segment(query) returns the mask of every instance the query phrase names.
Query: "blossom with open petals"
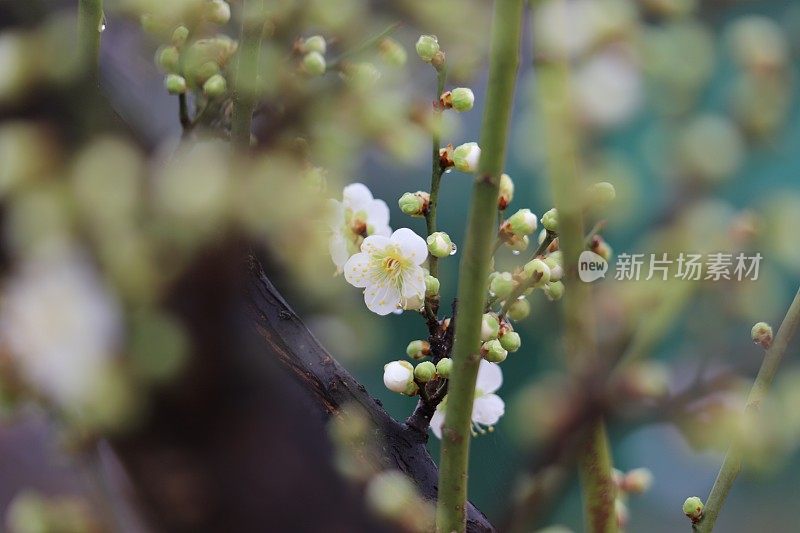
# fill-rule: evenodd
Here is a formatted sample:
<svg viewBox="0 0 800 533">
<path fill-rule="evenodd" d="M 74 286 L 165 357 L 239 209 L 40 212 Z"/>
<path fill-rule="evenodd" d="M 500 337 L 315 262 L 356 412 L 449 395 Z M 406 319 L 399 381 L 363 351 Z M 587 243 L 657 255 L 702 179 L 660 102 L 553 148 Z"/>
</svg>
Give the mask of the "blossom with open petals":
<svg viewBox="0 0 800 533">
<path fill-rule="evenodd" d="M 474 433 L 485 433 L 484 426 L 491 428 L 498 422 L 505 412 L 505 403 L 495 392 L 501 387 L 503 381 L 502 372 L 498 364 L 492 363 L 482 359 L 479 366 L 474 399 L 471 416 Z M 434 434 L 441 439 L 442 435 L 442 427 L 444 423 L 447 397 L 442 401 L 431 418 L 430 427 Z"/>
<path fill-rule="evenodd" d="M 428 249 L 425 240 L 408 228 L 397 229 L 390 237 L 379 235 L 368 236 L 361 246 L 361 252 L 349 258 L 344 267 L 345 279 L 353 286 L 364 289 L 365 303 L 370 310 L 380 315 L 386 315 L 394 311 L 407 308 L 412 301 L 418 307 L 424 299 L 425 289 L 425 271 L 421 266 L 428 256 Z"/>
<path fill-rule="evenodd" d="M 361 183 L 354 183 L 344 188 L 342 201 L 331 200 L 332 209 L 329 224 L 332 232 L 329 242 L 329 251 L 333 261 L 340 272 L 348 259 L 359 250 L 366 237 L 373 235 L 389 236 L 392 232 L 389 223 L 389 207 L 383 200 L 374 199 L 369 189 Z"/>
</svg>

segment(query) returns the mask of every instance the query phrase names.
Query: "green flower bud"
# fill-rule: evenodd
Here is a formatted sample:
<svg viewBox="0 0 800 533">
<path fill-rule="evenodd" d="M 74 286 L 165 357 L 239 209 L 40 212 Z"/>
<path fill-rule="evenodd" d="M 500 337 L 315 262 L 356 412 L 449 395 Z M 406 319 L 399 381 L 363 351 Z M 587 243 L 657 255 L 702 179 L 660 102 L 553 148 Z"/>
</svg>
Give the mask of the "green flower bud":
<svg viewBox="0 0 800 533">
<path fill-rule="evenodd" d="M 404 214 L 415 217 L 419 217 L 424 216 L 427 211 L 429 205 L 430 199 L 429 193 L 422 191 L 418 191 L 415 193 L 407 192 L 402 195 L 398 202 L 399 207 Z"/>
<path fill-rule="evenodd" d="M 406 350 L 407 355 L 414 360 L 418 360 L 422 359 L 430 354 L 430 345 L 428 341 L 424 340 L 414 340 L 409 343 Z"/>
<path fill-rule="evenodd" d="M 208 61 L 191 69 L 188 74 L 195 84 L 200 85 L 204 84 L 209 79 L 219 73 L 220 69 L 219 64 L 213 61 Z"/>
<path fill-rule="evenodd" d="M 320 35 L 315 35 L 306 39 L 303 43 L 303 51 L 307 53 L 312 52 L 317 52 L 323 55 L 326 53 L 327 48 L 327 44 L 325 38 Z"/>
<path fill-rule="evenodd" d="M 303 57 L 303 65 L 304 69 L 310 76 L 320 76 L 324 74 L 326 70 L 326 62 L 324 56 L 318 52 L 310 52 Z"/>
<path fill-rule="evenodd" d="M 693 523 L 697 523 L 702 518 L 704 507 L 702 500 L 698 497 L 694 496 L 686 499 L 683 505 L 683 512 Z"/>
<path fill-rule="evenodd" d="M 556 209 L 552 208 L 543 214 L 541 218 L 541 222 L 543 226 L 546 230 L 554 233 L 558 231 L 558 213 Z"/>
<path fill-rule="evenodd" d="M 608 182 L 599 182 L 588 187 L 586 191 L 589 205 L 603 207 L 613 202 L 616 196 L 616 192 L 614 186 Z"/>
<path fill-rule="evenodd" d="M 512 201 L 514 193 L 514 184 L 509 175 L 505 173 L 501 175 L 499 186 L 498 209 L 505 210 Z"/>
<path fill-rule="evenodd" d="M 421 35 L 415 45 L 418 56 L 425 62 L 431 62 L 440 49 L 437 37 L 432 35 Z"/>
<path fill-rule="evenodd" d="M 457 170 L 468 173 L 473 173 L 477 171 L 481 150 L 477 143 L 473 142 L 469 142 L 458 146 L 453 150 L 452 157 L 453 164 Z"/>
<path fill-rule="evenodd" d="M 435 232 L 427 237 L 428 251 L 435 257 L 440 258 L 449 256 L 454 254 L 456 249 L 455 245 L 452 242 L 448 234 L 444 232 Z"/>
<path fill-rule="evenodd" d="M 503 362 L 507 357 L 508 353 L 506 349 L 504 349 L 500 341 L 495 338 L 484 343 L 481 349 L 483 356 L 487 361 L 497 363 Z"/>
<path fill-rule="evenodd" d="M 563 296 L 565 288 L 563 282 L 559 281 L 552 281 L 545 284 L 543 290 L 545 294 L 549 300 L 554 301 L 560 300 Z"/>
<path fill-rule="evenodd" d="M 421 382 L 425 383 L 433 379 L 436 375 L 436 366 L 430 361 L 425 361 L 420 363 L 415 367 L 414 371 L 414 375 L 417 380 Z"/>
<path fill-rule="evenodd" d="M 156 57 L 156 63 L 165 73 L 178 73 L 180 61 L 180 51 L 174 46 L 165 47 L 159 48 Z"/>
<path fill-rule="evenodd" d="M 215 98 L 223 95 L 227 90 L 227 83 L 225 78 L 219 74 L 215 74 L 206 81 L 203 86 L 203 91 L 209 98 Z"/>
<path fill-rule="evenodd" d="M 550 281 L 552 282 L 559 281 L 563 276 L 563 264 L 562 266 L 563 257 L 561 251 L 556 251 L 549 254 L 544 260 L 545 264 L 550 268 Z"/>
<path fill-rule="evenodd" d="M 187 84 L 185 78 L 176 74 L 170 74 L 165 77 L 165 86 L 168 92 L 175 95 L 185 93 L 187 88 Z"/>
<path fill-rule="evenodd" d="M 229 4 L 223 0 L 212 0 L 207 4 L 206 19 L 215 24 L 223 25 L 228 23 L 231 17 L 231 9 Z"/>
<path fill-rule="evenodd" d="M 505 299 L 511 294 L 515 287 L 515 283 L 512 274 L 508 272 L 501 273 L 497 273 L 492 279 L 490 283 L 489 289 L 498 299 Z"/>
<path fill-rule="evenodd" d="M 450 99 L 452 108 L 459 112 L 465 112 L 471 110 L 474 104 L 474 95 L 472 90 L 468 88 L 456 88 L 450 91 L 451 95 Z"/>
<path fill-rule="evenodd" d="M 546 263 L 542 260 L 537 258 L 525 264 L 523 268 L 524 273 L 527 279 L 531 281 L 533 287 L 541 287 L 550 281 L 550 270 Z"/>
<path fill-rule="evenodd" d="M 407 62 L 407 53 L 404 47 L 394 39 L 386 37 L 379 44 L 379 52 L 384 62 L 389 65 L 395 67 L 402 67 Z"/>
<path fill-rule="evenodd" d="M 754 343 L 761 345 L 762 347 L 766 349 L 770 347 L 773 341 L 773 331 L 770 325 L 765 322 L 758 322 L 753 327 L 751 331 L 751 337 Z"/>
<path fill-rule="evenodd" d="M 514 236 L 510 241 L 505 243 L 507 245 L 515 252 L 520 252 L 524 251 L 528 248 L 529 244 L 529 237 L 526 235 L 522 236 Z"/>
<path fill-rule="evenodd" d="M 537 226 L 537 217 L 528 208 L 517 210 L 507 221 L 508 226 L 512 233 L 519 236 L 525 235 L 529 235 L 535 231 Z"/>
<path fill-rule="evenodd" d="M 189 29 L 185 26 L 181 25 L 176 28 L 175 29 L 172 34 L 171 41 L 174 46 L 179 47 L 183 46 L 187 40 L 189 35 Z"/>
<path fill-rule="evenodd" d="M 481 329 L 481 341 L 487 341 L 492 339 L 496 339 L 499 333 L 499 323 L 497 317 L 491 313 L 485 313 L 482 318 Z"/>
<path fill-rule="evenodd" d="M 440 285 L 439 279 L 431 275 L 427 275 L 425 279 L 426 291 L 425 293 L 426 297 L 433 297 L 439 295 Z"/>
<path fill-rule="evenodd" d="M 449 358 L 443 358 L 437 363 L 436 368 L 437 373 L 440 377 L 444 378 L 448 378 L 452 369 L 452 360 Z"/>
<path fill-rule="evenodd" d="M 530 315 L 530 303 L 526 299 L 522 298 L 517 300 L 511 304 L 508 310 L 507 316 L 513 320 L 518 321 L 522 320 L 526 318 Z"/>
<path fill-rule="evenodd" d="M 511 331 L 506 331 L 503 335 L 498 338 L 503 348 L 509 352 L 516 352 L 520 348 L 521 344 L 521 340 L 520 336 L 517 332 Z"/>
<path fill-rule="evenodd" d="M 401 393 L 404 395 L 409 396 L 413 396 L 415 395 L 419 392 L 419 388 L 417 384 L 413 380 L 408 382 L 406 389 Z"/>
</svg>

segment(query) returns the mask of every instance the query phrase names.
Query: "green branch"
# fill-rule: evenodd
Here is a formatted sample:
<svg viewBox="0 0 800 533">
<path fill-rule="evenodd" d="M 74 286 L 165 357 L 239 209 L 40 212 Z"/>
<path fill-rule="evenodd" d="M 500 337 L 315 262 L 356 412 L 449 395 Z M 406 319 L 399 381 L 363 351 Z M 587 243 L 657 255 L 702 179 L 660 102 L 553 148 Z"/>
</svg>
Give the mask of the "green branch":
<svg viewBox="0 0 800 533">
<path fill-rule="evenodd" d="M 430 195 L 428 209 L 425 215 L 428 235 L 437 231 L 437 213 L 438 199 L 441 180 L 443 173 L 440 157 L 441 140 L 442 114 L 442 109 L 437 102 L 432 123 L 432 165 Z M 441 65 L 437 70 L 437 93 L 436 98 L 438 103 L 439 98 L 444 91 L 447 74 L 445 65 Z M 430 274 L 434 277 L 438 277 L 438 259 L 434 256 L 430 254 L 429 261 L 429 268 Z"/>
<path fill-rule="evenodd" d="M 767 349 L 761 366 L 748 397 L 745 412 L 745 416 L 757 416 L 760 409 L 784 356 L 788 345 L 800 324 L 800 289 L 789 308 L 771 346 Z M 721 509 L 741 469 L 743 454 L 739 444 L 735 441 L 729 448 L 704 508 L 702 519 L 693 527 L 697 532 L 710 533 L 713 529 Z"/>
<path fill-rule="evenodd" d="M 562 313 L 565 331 L 564 335 L 567 363 L 573 373 L 579 374 L 587 365 L 596 364 L 595 329 L 591 319 L 591 286 L 578 280 L 576 268 L 585 243 L 581 199 L 582 186 L 579 170 L 579 133 L 575 125 L 570 94 L 569 66 L 563 57 L 537 63 L 537 98 L 547 140 L 547 169 L 553 189 L 554 202 L 558 211 L 559 246 L 563 253 L 563 261 L 568 288 L 563 300 Z M 579 465 L 586 531 L 594 533 L 616 532 L 617 528 L 614 500 L 616 490 L 613 482 L 611 453 L 604 424 L 602 419 L 591 429 L 580 451 Z"/>
<path fill-rule="evenodd" d="M 79 0 L 78 11 L 78 32 L 79 52 L 82 65 L 90 72 L 95 81 L 97 81 L 98 75 L 98 67 L 101 32 L 101 26 L 103 23 L 103 0 Z"/>
<path fill-rule="evenodd" d="M 238 148 L 244 150 L 249 148 L 251 135 L 252 117 L 256 101 L 259 58 L 263 30 L 264 14 L 264 0 L 244 0 L 243 4 L 241 37 L 239 47 L 233 96 L 233 111 L 231 129 L 232 142 Z"/>
<path fill-rule="evenodd" d="M 503 169 L 519 56 L 523 4 L 523 0 L 496 0 L 494 4 L 488 84 L 480 143 L 482 153 L 475 182 L 460 270 L 458 297 L 458 314 L 453 352 L 453 368 L 449 382 L 447 410 L 443 430 L 437 513 L 437 532 L 464 532 L 472 405 L 474 401 L 475 386 L 480 359 L 480 324 L 485 302 L 499 189 L 499 180 Z"/>
</svg>

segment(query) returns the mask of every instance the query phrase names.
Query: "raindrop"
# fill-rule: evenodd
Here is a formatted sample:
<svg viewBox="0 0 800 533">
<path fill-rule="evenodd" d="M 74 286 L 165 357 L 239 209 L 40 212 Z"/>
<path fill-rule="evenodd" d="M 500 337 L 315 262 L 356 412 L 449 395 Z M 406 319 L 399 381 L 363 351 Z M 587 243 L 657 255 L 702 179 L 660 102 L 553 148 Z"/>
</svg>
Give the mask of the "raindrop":
<svg viewBox="0 0 800 533">
<path fill-rule="evenodd" d="M 450 253 L 449 255 L 451 256 L 456 254 L 457 252 L 457 248 L 456 244 L 452 244 Z"/>
<path fill-rule="evenodd" d="M 495 292 L 489 291 L 489 293 L 488 293 L 490 298 L 495 298 L 497 296 Z"/>
<path fill-rule="evenodd" d="M 444 169 L 443 173 L 446 174 L 451 173 L 453 169 L 452 167 L 447 167 L 449 168 Z"/>
<path fill-rule="evenodd" d="M 512 253 L 513 255 L 518 256 L 519 256 L 521 252 L 518 250 L 513 250 Z"/>
<path fill-rule="evenodd" d="M 107 26 L 107 22 L 106 18 L 105 13 L 103 13 L 101 19 L 101 20 L 98 26 L 98 32 L 101 33 L 105 31 Z"/>
</svg>

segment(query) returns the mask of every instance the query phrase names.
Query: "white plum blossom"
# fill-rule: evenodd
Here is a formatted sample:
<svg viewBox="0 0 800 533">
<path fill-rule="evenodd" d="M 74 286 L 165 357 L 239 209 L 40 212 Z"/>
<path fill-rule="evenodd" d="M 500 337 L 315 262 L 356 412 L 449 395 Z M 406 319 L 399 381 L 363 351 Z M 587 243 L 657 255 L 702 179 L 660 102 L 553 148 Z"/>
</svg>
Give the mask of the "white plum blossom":
<svg viewBox="0 0 800 533">
<path fill-rule="evenodd" d="M 491 428 L 504 415 L 505 409 L 504 401 L 495 393 L 500 387 L 503 381 L 502 372 L 499 365 L 482 359 L 479 367 L 476 385 L 475 396 L 471 416 L 474 432 L 481 433 L 485 432 L 484 426 Z M 442 427 L 444 422 L 447 397 L 442 401 L 431 418 L 430 427 L 437 438 L 442 439 Z"/>
<path fill-rule="evenodd" d="M 392 361 L 384 366 L 384 371 L 383 380 L 386 387 L 391 391 L 399 393 L 404 393 L 407 389 L 409 384 L 413 379 L 413 366 L 406 361 Z"/>
<path fill-rule="evenodd" d="M 353 286 L 364 289 L 364 300 L 369 309 L 378 315 L 386 315 L 399 309 L 405 309 L 413 301 L 415 306 L 424 299 L 425 289 L 425 271 L 421 265 L 428 257 L 428 249 L 425 240 L 408 228 L 397 229 L 390 237 L 379 235 L 372 235 L 365 238 L 361 247 L 361 252 L 351 256 L 344 266 L 345 279 Z"/>
<path fill-rule="evenodd" d="M 389 207 L 383 200 L 373 198 L 371 191 L 364 185 L 360 183 L 355 183 L 344 187 L 342 201 L 331 200 L 331 212 L 329 223 L 332 232 L 329 242 L 329 251 L 338 271 L 341 272 L 348 259 L 354 254 L 358 252 L 365 237 L 373 235 L 388 236 L 392 233 L 389 224 Z"/>
<path fill-rule="evenodd" d="M 90 397 L 119 344 L 122 328 L 121 312 L 116 302 L 106 290 L 89 264 L 77 254 L 68 254 L 24 263 L 5 288 L 0 311 L 0 341 L 10 353 L 23 378 L 47 397 L 64 406 L 80 405 Z"/>
</svg>

